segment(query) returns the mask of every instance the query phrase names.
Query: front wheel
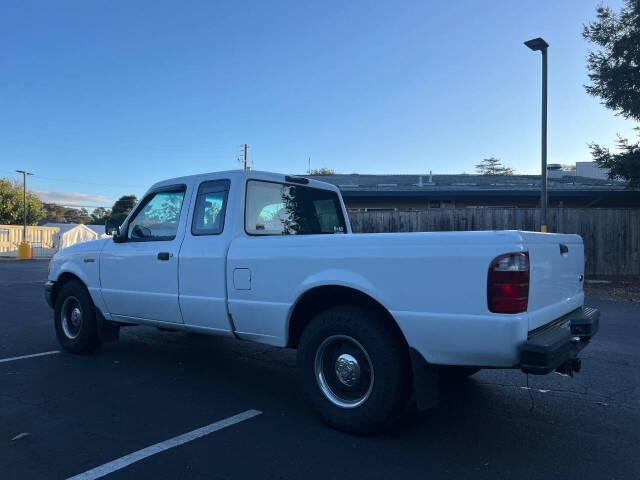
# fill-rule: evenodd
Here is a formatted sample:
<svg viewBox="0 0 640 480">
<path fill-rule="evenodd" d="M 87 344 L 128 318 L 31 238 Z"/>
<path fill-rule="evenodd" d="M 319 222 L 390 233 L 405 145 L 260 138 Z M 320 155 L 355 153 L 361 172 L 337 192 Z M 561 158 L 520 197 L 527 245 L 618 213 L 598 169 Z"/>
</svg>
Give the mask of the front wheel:
<svg viewBox="0 0 640 480">
<path fill-rule="evenodd" d="M 95 310 L 92 300 L 85 288 L 79 281 L 70 281 L 62 286 L 57 296 L 54 311 L 54 323 L 57 339 L 64 350 L 74 354 L 90 353 L 99 347 L 100 343 L 98 336 L 98 331 Z"/>
<path fill-rule="evenodd" d="M 298 369 L 302 382 L 314 408 L 328 424 L 341 430 L 358 433 L 366 433 L 386 426 L 406 405 L 410 392 L 411 369 L 408 351 L 399 332 L 378 311 L 354 306 L 338 306 L 320 313 L 304 331 L 298 349 Z"/>
</svg>

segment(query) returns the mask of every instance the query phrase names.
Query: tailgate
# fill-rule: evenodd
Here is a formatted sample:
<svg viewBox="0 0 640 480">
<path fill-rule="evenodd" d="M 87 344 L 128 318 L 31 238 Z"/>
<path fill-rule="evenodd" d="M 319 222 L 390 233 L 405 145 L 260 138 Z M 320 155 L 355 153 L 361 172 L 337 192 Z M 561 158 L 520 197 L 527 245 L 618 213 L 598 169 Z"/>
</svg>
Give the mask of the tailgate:
<svg viewBox="0 0 640 480">
<path fill-rule="evenodd" d="M 584 251 L 582 238 L 578 235 L 566 234 L 554 234 L 530 232 L 522 232 L 525 244 L 529 252 L 530 262 L 530 287 L 528 309 L 530 331 L 554 320 L 581 306 L 584 299 L 583 286 L 584 264 Z"/>
</svg>

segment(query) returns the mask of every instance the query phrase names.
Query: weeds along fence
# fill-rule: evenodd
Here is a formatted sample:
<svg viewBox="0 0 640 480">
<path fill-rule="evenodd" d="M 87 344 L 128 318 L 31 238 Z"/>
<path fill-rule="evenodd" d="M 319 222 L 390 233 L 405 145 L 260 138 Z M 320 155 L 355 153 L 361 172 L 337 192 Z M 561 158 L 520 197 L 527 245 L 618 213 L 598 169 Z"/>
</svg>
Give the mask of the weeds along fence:
<svg viewBox="0 0 640 480">
<path fill-rule="evenodd" d="M 579 234 L 584 240 L 587 275 L 640 275 L 640 209 L 590 209 L 550 208 L 548 212 L 548 232 Z M 511 229 L 535 231 L 540 230 L 539 208 L 480 208 L 429 209 L 417 211 L 358 211 L 349 213 L 350 220 L 354 233 L 390 232 L 470 231 L 487 230 L 506 230 Z"/>
</svg>

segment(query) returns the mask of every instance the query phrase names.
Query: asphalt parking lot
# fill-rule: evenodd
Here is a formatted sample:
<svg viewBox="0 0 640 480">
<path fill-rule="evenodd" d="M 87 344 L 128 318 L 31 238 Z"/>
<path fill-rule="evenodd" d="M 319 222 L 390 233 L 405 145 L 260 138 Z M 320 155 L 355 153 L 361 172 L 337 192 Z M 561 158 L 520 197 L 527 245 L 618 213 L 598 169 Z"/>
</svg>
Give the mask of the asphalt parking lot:
<svg viewBox="0 0 640 480">
<path fill-rule="evenodd" d="M 78 475 L 156 444 L 247 411 L 256 415 L 138 461 L 104 476 L 109 479 L 126 478 L 220 479 L 233 478 L 576 478 L 640 479 L 640 303 L 587 301 L 602 310 L 601 331 L 583 354 L 583 371 L 573 379 L 556 374 L 529 378 L 517 371 L 483 371 L 446 391 L 446 398 L 436 409 L 420 414 L 407 413 L 390 432 L 360 438 L 327 428 L 310 411 L 295 377 L 295 352 L 226 339 L 168 332 L 146 327 L 122 328 L 120 342 L 105 344 L 92 356 L 76 356 L 58 351 L 50 311 L 43 298 L 42 285 L 46 277 L 47 261 L 2 261 L 0 268 L 0 477 L 8 479 L 64 479 Z M 40 352 L 47 355 L 11 359 Z"/>
</svg>

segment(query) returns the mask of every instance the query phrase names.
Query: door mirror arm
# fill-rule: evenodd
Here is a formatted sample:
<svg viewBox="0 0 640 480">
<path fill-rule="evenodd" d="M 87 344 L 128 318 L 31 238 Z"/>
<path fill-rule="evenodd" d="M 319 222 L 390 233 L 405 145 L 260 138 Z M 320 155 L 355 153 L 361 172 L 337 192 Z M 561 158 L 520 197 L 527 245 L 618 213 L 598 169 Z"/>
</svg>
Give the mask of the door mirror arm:
<svg viewBox="0 0 640 480">
<path fill-rule="evenodd" d="M 122 237 L 122 233 L 120 227 L 118 227 L 112 238 L 113 238 L 114 243 L 121 243 L 125 240 Z"/>
<path fill-rule="evenodd" d="M 127 236 L 128 226 L 125 224 L 122 225 L 117 227 L 117 231 L 113 236 L 113 241 L 116 243 L 122 243 L 127 241 Z"/>
</svg>

